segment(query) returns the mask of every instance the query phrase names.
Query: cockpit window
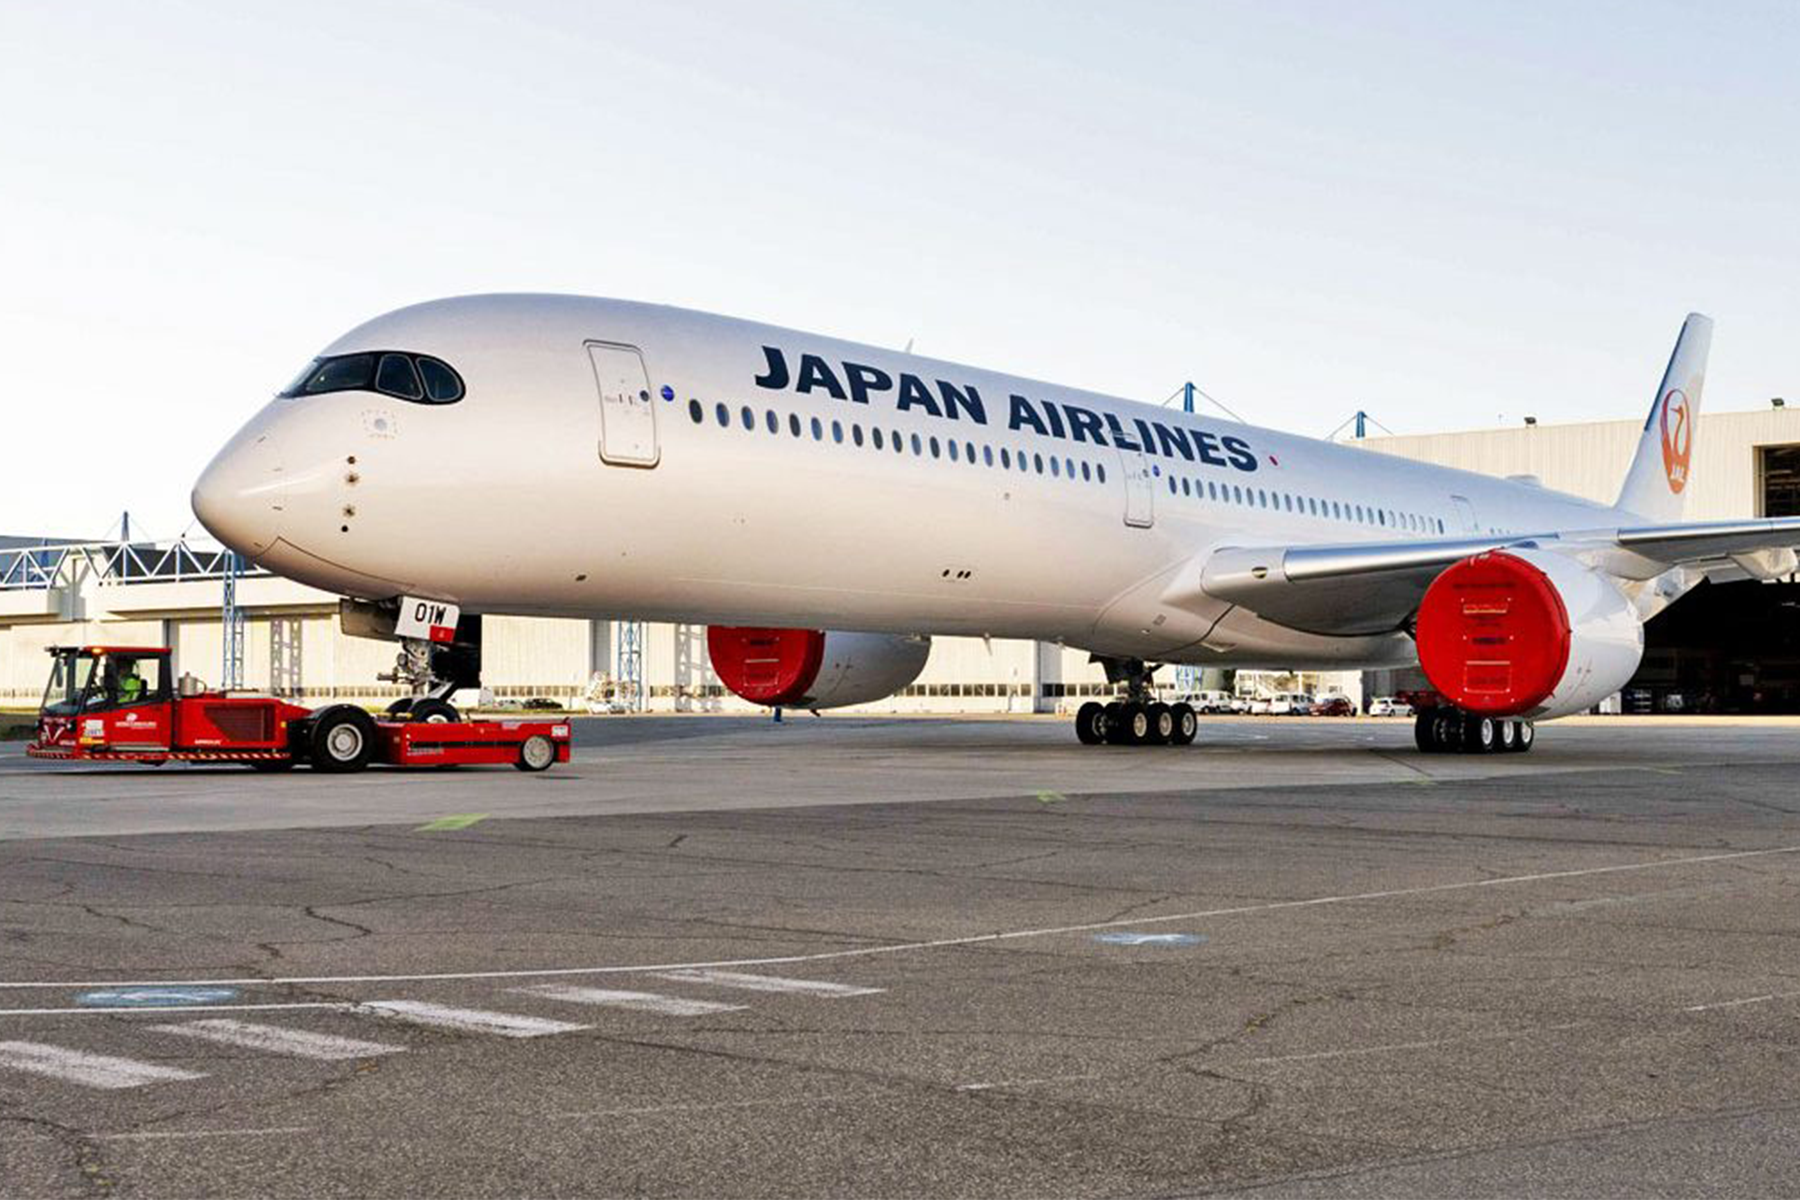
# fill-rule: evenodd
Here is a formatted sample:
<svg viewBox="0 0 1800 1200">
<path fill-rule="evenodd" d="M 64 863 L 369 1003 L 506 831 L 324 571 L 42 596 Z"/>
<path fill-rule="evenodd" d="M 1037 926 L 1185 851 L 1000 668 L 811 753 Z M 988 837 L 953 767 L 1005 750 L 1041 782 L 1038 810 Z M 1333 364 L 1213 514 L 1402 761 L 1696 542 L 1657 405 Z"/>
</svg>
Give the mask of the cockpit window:
<svg viewBox="0 0 1800 1200">
<path fill-rule="evenodd" d="M 403 399 L 418 400 L 424 397 L 416 371 L 411 360 L 405 355 L 390 353 L 381 357 L 376 377 L 376 390 Z"/>
<path fill-rule="evenodd" d="M 463 382 L 455 370 L 439 359 L 396 351 L 363 353 L 315 359 L 279 396 L 290 397 L 354 390 L 371 390 L 413 403 L 448 404 L 461 399 L 465 393 Z"/>
<path fill-rule="evenodd" d="M 318 394 L 346 390 L 368 389 L 375 366 L 376 357 L 370 353 L 318 360 L 315 369 L 299 389 L 305 394 Z"/>
<path fill-rule="evenodd" d="M 452 403 L 463 396 L 463 385 L 456 373 L 446 364 L 434 358 L 420 356 L 417 360 L 418 369 L 423 378 L 427 398 L 434 403 Z"/>
</svg>

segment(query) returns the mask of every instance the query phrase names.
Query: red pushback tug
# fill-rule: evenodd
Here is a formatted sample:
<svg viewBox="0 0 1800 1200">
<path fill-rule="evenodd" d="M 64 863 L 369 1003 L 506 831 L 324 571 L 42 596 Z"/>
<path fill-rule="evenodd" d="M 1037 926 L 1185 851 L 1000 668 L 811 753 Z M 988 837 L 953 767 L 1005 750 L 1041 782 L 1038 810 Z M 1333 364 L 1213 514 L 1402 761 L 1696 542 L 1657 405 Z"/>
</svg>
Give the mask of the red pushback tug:
<svg viewBox="0 0 1800 1200">
<path fill-rule="evenodd" d="M 170 760 L 243 763 L 260 770 L 284 770 L 304 761 L 320 772 L 355 772 L 375 761 L 404 767 L 511 763 L 523 771 L 539 771 L 569 759 L 570 725 L 565 721 L 378 720 L 356 705 L 336 704 L 312 711 L 271 696 L 171 687 L 171 652 L 166 648 L 84 646 L 50 648 L 53 665 L 35 736 L 26 753 L 37 758 L 140 762 L 155 766 Z M 455 711 L 439 703 L 436 709 L 447 715 Z"/>
</svg>

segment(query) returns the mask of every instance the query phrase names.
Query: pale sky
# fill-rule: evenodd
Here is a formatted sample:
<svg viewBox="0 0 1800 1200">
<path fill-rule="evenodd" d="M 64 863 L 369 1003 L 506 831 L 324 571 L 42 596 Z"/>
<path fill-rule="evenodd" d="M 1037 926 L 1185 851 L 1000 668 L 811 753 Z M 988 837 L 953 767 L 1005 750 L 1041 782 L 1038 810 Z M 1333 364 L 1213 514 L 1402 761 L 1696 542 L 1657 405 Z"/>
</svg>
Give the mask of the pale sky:
<svg viewBox="0 0 1800 1200">
<path fill-rule="evenodd" d="M 228 3 L 7 3 L 0 12 L 0 392 L 9 451 L 0 474 L 0 532 L 98 536 L 128 507 L 139 530 L 166 538 L 189 526 L 188 487 L 214 450 L 322 345 L 372 315 L 434 296 L 501 290 L 562 291 L 658 301 L 753 318 L 1157 402 L 1190 377 L 1252 422 L 1322 436 L 1360 406 L 1397 433 L 1636 415 L 1646 408 L 1683 314 L 1697 308 L 1718 320 L 1706 405 L 1716 412 L 1800 397 L 1800 7 L 1789 3 L 936 3 Z"/>
</svg>

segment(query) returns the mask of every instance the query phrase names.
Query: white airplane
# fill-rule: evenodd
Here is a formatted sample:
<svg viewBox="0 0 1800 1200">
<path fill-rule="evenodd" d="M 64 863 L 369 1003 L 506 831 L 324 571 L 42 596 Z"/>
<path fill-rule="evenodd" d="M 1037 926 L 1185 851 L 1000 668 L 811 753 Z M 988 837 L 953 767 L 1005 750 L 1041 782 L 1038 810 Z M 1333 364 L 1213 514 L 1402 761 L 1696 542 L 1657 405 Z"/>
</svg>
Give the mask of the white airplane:
<svg viewBox="0 0 1800 1200">
<path fill-rule="evenodd" d="M 1536 720 L 1582 711 L 1622 687 L 1641 660 L 1644 622 L 1704 578 L 1768 578 L 1795 570 L 1800 519 L 1679 524 L 1712 329 L 1707 317 L 1687 317 L 1616 504 L 1607 506 L 1517 480 L 1504 480 L 818 335 L 663 306 L 556 295 L 485 295 L 421 303 L 369 321 L 328 346 L 221 450 L 194 487 L 193 510 L 220 541 L 270 570 L 345 596 L 345 629 L 402 640 L 417 720 L 471 672 L 433 642 L 457 643 L 460 612 L 707 622 L 714 669 L 732 691 L 768 706 L 824 707 L 872 701 L 907 685 L 922 670 L 932 633 L 1055 641 L 1093 652 L 1124 697 L 1082 706 L 1075 723 L 1082 742 L 1189 743 L 1197 731 L 1193 709 L 1154 700 L 1149 664 L 1336 669 L 1421 665 L 1443 701 L 1418 716 L 1420 749 L 1528 749 Z"/>
</svg>

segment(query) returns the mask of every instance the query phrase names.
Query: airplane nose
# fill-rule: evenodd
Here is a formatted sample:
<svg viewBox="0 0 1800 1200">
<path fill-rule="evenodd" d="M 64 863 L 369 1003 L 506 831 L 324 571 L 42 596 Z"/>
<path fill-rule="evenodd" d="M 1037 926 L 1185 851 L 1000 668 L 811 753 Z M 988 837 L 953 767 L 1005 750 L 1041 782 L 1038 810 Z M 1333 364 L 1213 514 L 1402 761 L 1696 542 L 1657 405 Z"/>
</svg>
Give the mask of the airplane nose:
<svg viewBox="0 0 1800 1200">
<path fill-rule="evenodd" d="M 269 549 L 276 539 L 282 508 L 282 474 L 280 464 L 264 436 L 240 436 L 218 453 L 195 483 L 191 498 L 192 509 L 207 530 L 224 545 L 252 559 Z"/>
</svg>

